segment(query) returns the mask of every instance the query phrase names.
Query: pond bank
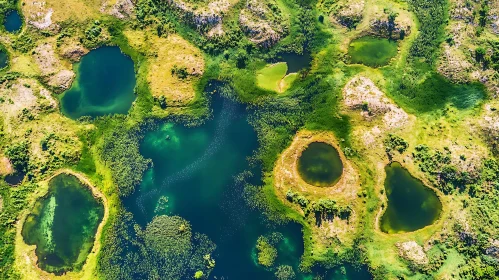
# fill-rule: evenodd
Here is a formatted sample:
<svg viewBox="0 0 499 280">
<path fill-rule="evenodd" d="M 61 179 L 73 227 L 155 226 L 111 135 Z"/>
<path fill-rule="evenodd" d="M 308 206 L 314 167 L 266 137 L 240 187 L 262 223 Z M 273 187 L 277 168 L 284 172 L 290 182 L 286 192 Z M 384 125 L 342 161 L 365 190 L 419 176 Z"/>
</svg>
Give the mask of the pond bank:
<svg viewBox="0 0 499 280">
<path fill-rule="evenodd" d="M 16 266 L 21 275 L 21 279 L 93 279 L 97 264 L 97 256 L 101 247 L 101 238 L 104 225 L 107 223 L 109 216 L 109 205 L 106 197 L 84 174 L 68 169 L 61 169 L 45 180 L 39 183 L 38 188 L 30 199 L 29 207 L 22 212 L 19 220 L 16 225 L 17 229 L 16 235 L 15 248 Z M 49 185 L 50 180 L 61 174 L 65 174 L 75 176 L 84 185 L 90 189 L 94 198 L 101 200 L 104 208 L 104 213 L 101 221 L 97 228 L 94 238 L 94 242 L 91 251 L 87 256 L 85 263 L 80 271 L 75 271 L 67 272 L 59 276 L 45 271 L 40 268 L 37 263 L 38 260 L 35 251 L 37 245 L 30 245 L 26 244 L 22 235 L 22 229 L 25 221 L 36 201 L 48 193 Z"/>
</svg>

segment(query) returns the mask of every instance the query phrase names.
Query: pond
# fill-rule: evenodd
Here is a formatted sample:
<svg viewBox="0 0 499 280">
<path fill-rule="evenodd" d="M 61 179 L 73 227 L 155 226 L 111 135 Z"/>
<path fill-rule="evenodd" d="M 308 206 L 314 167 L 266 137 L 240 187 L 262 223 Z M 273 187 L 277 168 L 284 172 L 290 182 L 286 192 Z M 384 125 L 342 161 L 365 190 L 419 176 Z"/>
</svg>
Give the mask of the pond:
<svg viewBox="0 0 499 280">
<path fill-rule="evenodd" d="M 330 145 L 322 142 L 313 142 L 308 145 L 302 153 L 297 164 L 298 171 L 303 180 L 309 184 L 321 187 L 327 187 L 332 185 L 339 181 L 343 171 L 343 164 L 337 149 Z"/>
<path fill-rule="evenodd" d="M 14 186 L 20 184 L 23 180 L 25 176 L 26 175 L 22 172 L 13 172 L 15 173 L 11 174 L 8 175 L 4 178 L 5 182 L 12 186 Z"/>
<path fill-rule="evenodd" d="M 38 265 L 41 269 L 58 274 L 68 271 L 81 269 L 89 253 L 92 249 L 97 228 L 103 217 L 104 209 L 102 204 L 94 198 L 90 189 L 86 186 L 75 176 L 63 173 L 50 180 L 48 193 L 36 202 L 31 214 L 28 215 L 22 229 L 22 235 L 27 244 L 37 246 L 35 251 L 38 258 Z"/>
<path fill-rule="evenodd" d="M 76 79 L 70 89 L 61 96 L 61 110 L 63 114 L 73 119 L 77 119 L 84 116 L 96 117 L 111 114 L 126 114 L 129 110 L 136 97 L 134 91 L 136 82 L 134 70 L 134 64 L 131 58 L 122 53 L 118 47 L 102 47 L 92 51 L 83 57 L 79 63 L 75 65 Z"/>
<path fill-rule="evenodd" d="M 18 11 L 16 10 L 12 10 L 14 11 L 8 11 L 5 18 L 4 26 L 7 32 L 14 33 L 16 33 L 21 30 L 22 26 L 22 19 Z"/>
<path fill-rule="evenodd" d="M 382 66 L 388 64 L 393 57 L 397 54 L 398 49 L 397 42 L 385 38 L 381 38 L 370 36 L 366 36 L 353 40 L 350 44 L 348 50 L 348 54 L 350 58 L 350 62 L 356 64 L 363 64 L 367 66 L 373 67 L 377 67 Z"/>
<path fill-rule="evenodd" d="M 4 50 L 3 52 L 0 48 L 0 70 L 4 68 L 8 65 L 8 55 Z"/>
<path fill-rule="evenodd" d="M 140 146 L 140 152 L 144 157 L 152 159 L 152 168 L 145 174 L 142 184 L 134 194 L 124 200 L 127 210 L 133 213 L 137 222 L 143 226 L 151 221 L 154 215 L 162 214 L 179 215 L 191 223 L 193 232 L 205 234 L 217 245 L 214 255 L 216 266 L 210 275 L 210 279 L 274 279 L 277 266 L 290 265 L 300 280 L 305 276 L 298 273 L 298 266 L 304 250 L 301 225 L 290 223 L 283 225 L 276 225 L 265 220 L 262 214 L 249 206 L 244 197 L 244 186 L 233 177 L 250 168 L 247 159 L 258 146 L 256 134 L 247 119 L 248 114 L 245 107 L 215 93 L 211 98 L 211 106 L 213 110 L 213 118 L 201 126 L 188 128 L 176 123 L 161 123 L 158 128 L 147 133 Z M 255 247 L 260 236 L 266 236 L 276 234 L 280 236 L 280 242 L 276 244 L 277 256 L 275 263 L 271 268 L 265 268 L 258 264 Z M 207 87 L 206 92 L 219 91 L 220 82 L 213 82 Z M 248 180 L 256 185 L 261 184 L 259 176 L 255 175 Z M 158 206 L 162 196 L 167 205 L 158 213 Z M 260 168 L 256 166 L 254 174 L 258 174 Z"/>
<path fill-rule="evenodd" d="M 385 167 L 386 174 L 385 189 L 388 201 L 387 209 L 381 219 L 381 230 L 388 233 L 408 232 L 417 230 L 430 225 L 438 219 L 442 210 L 442 205 L 438 197 L 434 191 L 426 186 L 419 180 L 415 178 L 405 169 L 400 164 L 395 162 Z"/>
<path fill-rule="evenodd" d="M 304 53 L 303 54 L 299 54 L 291 52 L 287 53 L 279 53 L 278 56 L 278 61 L 281 61 L 286 62 L 288 68 L 286 74 L 295 73 L 299 72 L 301 70 L 309 67 L 312 59 L 310 52 L 304 51 Z"/>
</svg>

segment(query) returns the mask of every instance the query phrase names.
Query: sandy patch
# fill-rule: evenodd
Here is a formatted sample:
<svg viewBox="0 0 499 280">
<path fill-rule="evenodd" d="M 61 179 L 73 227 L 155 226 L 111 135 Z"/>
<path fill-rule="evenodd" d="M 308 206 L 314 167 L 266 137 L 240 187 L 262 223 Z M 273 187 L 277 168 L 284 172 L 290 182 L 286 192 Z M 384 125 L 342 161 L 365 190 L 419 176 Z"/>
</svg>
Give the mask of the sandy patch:
<svg viewBox="0 0 499 280">
<path fill-rule="evenodd" d="M 408 242 L 398 243 L 396 245 L 399 250 L 399 255 L 404 258 L 413 262 L 416 264 L 421 265 L 428 264 L 429 262 L 428 258 L 425 253 L 422 247 L 419 245 L 414 241 L 406 241 Z"/>
<path fill-rule="evenodd" d="M 9 159 L 6 157 L 2 155 L 0 155 L 0 176 L 3 176 L 8 175 L 13 173 L 14 171 Z"/>
<path fill-rule="evenodd" d="M 4 128 L 6 132 L 10 132 L 13 124 L 23 120 L 20 116 L 24 109 L 29 110 L 32 114 L 36 114 L 38 106 L 37 99 L 35 95 L 35 91 L 39 91 L 40 86 L 36 80 L 20 79 L 10 86 L 5 84 L 0 86 L 0 97 L 5 101 L 0 103 L 0 112 L 4 118 Z"/>
<path fill-rule="evenodd" d="M 365 120 L 371 120 L 378 116 L 382 117 L 385 128 L 386 129 L 400 128 L 406 125 L 409 119 L 408 114 L 402 109 L 396 105 L 389 99 L 385 95 L 369 78 L 358 76 L 350 80 L 343 89 L 344 97 L 344 105 L 351 110 L 360 110 L 360 113 Z"/>
</svg>

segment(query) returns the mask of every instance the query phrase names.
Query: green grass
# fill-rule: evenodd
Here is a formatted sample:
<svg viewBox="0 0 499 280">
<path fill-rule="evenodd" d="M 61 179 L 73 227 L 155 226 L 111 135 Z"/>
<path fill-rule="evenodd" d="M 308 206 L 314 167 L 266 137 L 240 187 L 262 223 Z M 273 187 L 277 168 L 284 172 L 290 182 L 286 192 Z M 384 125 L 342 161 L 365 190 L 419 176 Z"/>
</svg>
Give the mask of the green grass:
<svg viewBox="0 0 499 280">
<path fill-rule="evenodd" d="M 282 93 L 289 89 L 298 76 L 297 72 L 286 75 L 288 68 L 286 62 L 279 62 L 279 63 L 267 65 L 262 69 L 257 72 L 257 84 L 260 88 L 271 91 Z"/>
<path fill-rule="evenodd" d="M 382 66 L 388 64 L 391 59 L 397 54 L 397 43 L 393 41 L 383 38 L 378 38 L 370 36 L 365 36 L 360 38 L 353 40 L 350 44 L 348 51 L 350 58 L 351 63 L 359 64 L 363 64 L 372 67 L 377 67 Z"/>
</svg>

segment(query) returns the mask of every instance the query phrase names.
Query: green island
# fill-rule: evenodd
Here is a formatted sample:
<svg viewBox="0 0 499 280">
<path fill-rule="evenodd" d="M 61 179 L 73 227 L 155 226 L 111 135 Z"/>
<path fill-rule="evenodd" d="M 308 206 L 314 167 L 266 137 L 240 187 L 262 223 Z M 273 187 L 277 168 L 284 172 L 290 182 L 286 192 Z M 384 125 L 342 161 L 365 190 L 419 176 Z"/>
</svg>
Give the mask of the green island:
<svg viewBox="0 0 499 280">
<path fill-rule="evenodd" d="M 180 279 L 359 280 L 368 279 L 499 279 L 499 22 L 499 1 L 481 0 L 71 0 L 0 0 L 0 249 L 0 279 Z"/>
</svg>

